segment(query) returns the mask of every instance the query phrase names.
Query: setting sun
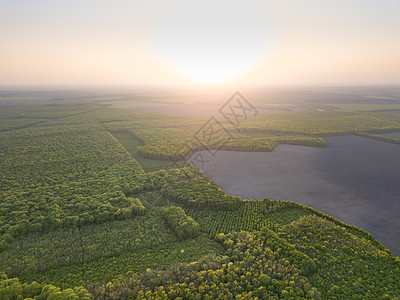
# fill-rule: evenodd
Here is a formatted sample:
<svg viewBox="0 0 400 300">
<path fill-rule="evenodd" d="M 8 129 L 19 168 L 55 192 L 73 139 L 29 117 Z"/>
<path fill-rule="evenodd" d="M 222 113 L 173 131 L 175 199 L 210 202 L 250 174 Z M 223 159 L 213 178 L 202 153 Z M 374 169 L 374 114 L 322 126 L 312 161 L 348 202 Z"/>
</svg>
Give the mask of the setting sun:
<svg viewBox="0 0 400 300">
<path fill-rule="evenodd" d="M 208 1 L 179 1 L 164 12 L 156 24 L 153 40 L 157 55 L 164 60 L 171 70 L 190 80 L 203 83 L 225 83 L 245 75 L 251 70 L 257 60 L 263 55 L 267 55 L 269 50 L 267 46 L 271 41 L 270 32 L 267 32 L 265 17 L 257 11 L 257 8 L 241 0 L 230 1 L 226 0 L 220 1 L 206 0 Z"/>
<path fill-rule="evenodd" d="M 0 52 L 0 80 L 2 84 L 182 84 L 241 84 L 245 85 L 272 84 L 286 85 L 311 84 L 327 85 L 348 84 L 397 84 L 400 77 L 400 40 L 398 36 L 400 5 L 398 1 L 324 1 L 310 0 L 306 2 L 286 0 L 279 1 L 243 0 L 194 1 L 176 0 L 122 1 L 117 4 L 110 1 L 61 1 L 40 0 L 27 2 L 13 1 L 0 1 L 0 30 L 2 41 Z"/>
</svg>

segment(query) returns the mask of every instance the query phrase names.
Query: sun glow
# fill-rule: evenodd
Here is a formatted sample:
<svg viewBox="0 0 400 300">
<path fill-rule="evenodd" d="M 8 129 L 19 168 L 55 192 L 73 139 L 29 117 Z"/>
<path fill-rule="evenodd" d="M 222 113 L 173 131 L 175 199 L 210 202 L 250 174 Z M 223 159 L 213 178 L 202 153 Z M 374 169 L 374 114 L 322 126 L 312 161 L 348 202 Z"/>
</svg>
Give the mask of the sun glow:
<svg viewBox="0 0 400 300">
<path fill-rule="evenodd" d="M 238 0 L 230 1 L 224 0 L 218 1 L 206 0 L 204 1 L 180 1 L 162 15 L 154 33 L 154 49 L 157 49 L 157 55 L 175 72 L 193 81 L 204 83 L 224 83 L 232 81 L 245 75 L 251 71 L 258 58 L 268 51 L 266 43 L 269 33 L 265 31 L 264 17 L 248 2 Z"/>
</svg>

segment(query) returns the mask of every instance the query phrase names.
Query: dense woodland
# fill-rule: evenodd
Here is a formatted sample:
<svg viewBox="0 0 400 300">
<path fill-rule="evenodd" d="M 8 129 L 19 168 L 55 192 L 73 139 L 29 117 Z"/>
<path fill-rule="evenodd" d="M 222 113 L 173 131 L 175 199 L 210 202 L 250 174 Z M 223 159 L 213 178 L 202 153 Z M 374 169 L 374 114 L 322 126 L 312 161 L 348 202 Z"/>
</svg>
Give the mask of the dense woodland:
<svg viewBox="0 0 400 300">
<path fill-rule="evenodd" d="M 315 112 L 262 115 L 243 121 L 238 129 L 221 119 L 220 123 L 226 128 L 203 140 L 199 139 L 198 132 L 208 118 L 193 118 L 114 108 L 90 102 L 74 102 L 34 105 L 2 105 L 0 111 L 0 299 L 174 299 L 210 299 L 219 297 L 245 299 L 291 298 L 300 299 L 400 299 L 400 259 L 394 256 L 368 233 L 307 207 L 292 202 L 265 200 L 248 200 L 227 195 L 202 172 L 183 160 L 195 149 L 219 149 L 223 140 L 222 149 L 242 151 L 272 151 L 278 143 L 325 147 L 324 136 L 353 134 L 399 144 L 399 139 L 383 137 L 378 133 L 400 130 L 400 114 L 324 112 Z"/>
</svg>

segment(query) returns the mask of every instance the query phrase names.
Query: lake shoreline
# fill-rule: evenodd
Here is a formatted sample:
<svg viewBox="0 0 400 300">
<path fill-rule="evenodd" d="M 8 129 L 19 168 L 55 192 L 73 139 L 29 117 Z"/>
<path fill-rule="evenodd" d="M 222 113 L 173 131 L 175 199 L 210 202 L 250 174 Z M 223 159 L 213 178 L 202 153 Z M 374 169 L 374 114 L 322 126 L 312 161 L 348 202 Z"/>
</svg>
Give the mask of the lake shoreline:
<svg viewBox="0 0 400 300">
<path fill-rule="evenodd" d="M 322 148 L 288 145 L 278 145 L 273 152 L 249 152 L 219 151 L 214 158 L 206 151 L 199 151 L 209 163 L 203 164 L 194 162 L 195 166 L 201 169 L 227 193 L 234 196 L 239 196 L 245 199 L 260 199 L 267 198 L 277 200 L 287 200 L 306 205 L 332 216 L 345 223 L 350 224 L 369 232 L 386 247 L 398 256 L 400 252 L 400 226 L 396 222 L 400 217 L 400 188 L 397 183 L 400 182 L 400 164 L 399 159 L 400 149 L 398 145 L 385 143 L 356 136 L 326 137 L 327 147 Z"/>
</svg>

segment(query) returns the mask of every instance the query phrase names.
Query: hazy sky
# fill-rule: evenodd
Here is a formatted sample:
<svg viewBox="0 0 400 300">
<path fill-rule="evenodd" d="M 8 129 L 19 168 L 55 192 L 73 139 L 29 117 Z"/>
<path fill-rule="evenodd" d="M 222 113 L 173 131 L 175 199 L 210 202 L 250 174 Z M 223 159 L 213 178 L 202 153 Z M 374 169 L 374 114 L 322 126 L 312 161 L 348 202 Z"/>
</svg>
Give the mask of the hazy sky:
<svg viewBox="0 0 400 300">
<path fill-rule="evenodd" d="M 139 1 L 131 0 L 0 0 L 0 84 L 71 84 L 216 83 L 307 84 L 329 85 L 400 84 L 400 0 L 394 0 L 246 0 L 143 0 Z"/>
</svg>

